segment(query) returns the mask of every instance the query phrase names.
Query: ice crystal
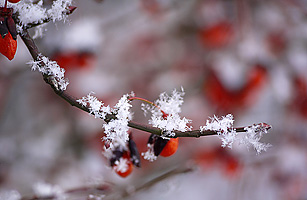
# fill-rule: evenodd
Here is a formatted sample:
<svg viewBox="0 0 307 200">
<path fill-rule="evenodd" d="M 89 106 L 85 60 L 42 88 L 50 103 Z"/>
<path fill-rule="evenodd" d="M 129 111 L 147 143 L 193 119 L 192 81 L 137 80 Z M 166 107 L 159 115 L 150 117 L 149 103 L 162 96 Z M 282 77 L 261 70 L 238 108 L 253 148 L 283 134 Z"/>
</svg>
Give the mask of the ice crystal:
<svg viewBox="0 0 307 200">
<path fill-rule="evenodd" d="M 45 74 L 49 76 L 48 78 L 50 79 L 53 85 L 57 90 L 61 90 L 62 91 L 66 90 L 68 84 L 69 84 L 68 80 L 64 77 L 65 71 L 65 70 L 58 65 L 57 62 L 49 60 L 49 58 L 44 56 L 41 53 L 37 58 L 37 60 L 35 61 L 33 60 L 27 63 L 27 64 L 31 65 L 32 70 L 37 70 L 43 74 Z"/>
<path fill-rule="evenodd" d="M 245 127 L 244 130 L 246 131 L 246 135 L 244 137 L 241 141 L 241 142 L 249 147 L 252 146 L 257 152 L 257 154 L 259 154 L 263 151 L 266 151 L 270 146 L 271 148 L 271 144 L 269 144 L 261 143 L 260 140 L 264 134 L 268 133 L 268 129 L 267 127 L 268 125 L 261 123 L 262 124 L 253 125 L 249 127 Z"/>
<path fill-rule="evenodd" d="M 43 0 L 36 1 L 30 0 L 27 1 L 25 0 L 24 1 L 20 1 L 18 4 L 14 4 L 10 5 L 14 8 L 14 12 L 19 14 L 18 15 L 18 19 L 20 26 L 17 23 L 17 28 L 19 32 L 22 32 L 22 27 L 26 27 L 31 24 L 40 24 L 44 22 L 49 20 L 54 22 L 63 20 L 65 22 L 67 18 L 67 8 L 72 5 L 72 0 L 57 0 L 53 1 L 51 8 L 47 10 L 44 6 L 43 4 Z"/>
<path fill-rule="evenodd" d="M 66 18 L 67 20 L 67 16 L 66 12 L 68 7 L 72 5 L 72 0 L 55 0 L 57 1 L 53 1 L 52 7 L 47 12 L 48 17 L 54 22 L 63 20 L 65 22 Z"/>
<path fill-rule="evenodd" d="M 211 118 L 208 120 L 207 121 L 205 126 L 201 126 L 200 129 L 201 131 L 210 130 L 216 131 L 218 135 L 222 141 L 222 147 L 226 147 L 232 148 L 232 145 L 235 140 L 237 133 L 233 128 L 233 124 L 234 120 L 233 119 L 233 115 L 229 114 L 226 116 L 222 116 L 224 117 L 219 118 L 215 116 Z"/>
<path fill-rule="evenodd" d="M 150 121 L 149 119 L 149 124 L 152 124 L 153 126 L 161 129 L 164 130 L 165 135 L 163 136 L 174 136 L 173 130 L 174 131 L 175 130 L 184 131 L 191 130 L 191 126 L 186 125 L 192 121 L 183 117 L 182 119 L 179 115 L 180 112 L 181 114 L 181 105 L 184 103 L 183 98 L 184 92 L 182 88 L 181 91 L 174 90 L 171 95 L 169 95 L 165 93 L 160 94 L 159 99 L 154 102 L 159 108 L 160 109 L 153 109 L 152 107 L 151 111 L 152 115 Z M 143 107 L 143 110 L 146 110 L 146 107 Z"/>
<path fill-rule="evenodd" d="M 94 96 L 92 91 L 90 94 L 76 101 L 83 106 L 88 108 L 91 114 L 92 114 L 97 118 L 101 118 L 105 120 L 107 114 L 114 114 L 114 118 L 110 119 L 107 123 L 103 124 L 104 131 L 106 135 L 103 140 L 109 141 L 112 146 L 113 141 L 124 146 L 127 141 L 128 141 L 129 137 L 128 130 L 129 130 L 128 123 L 132 118 L 132 114 L 130 111 L 131 105 L 128 100 L 129 95 L 124 95 L 112 109 L 108 106 L 106 106 Z"/>
<path fill-rule="evenodd" d="M 233 143 L 237 140 L 238 133 L 233 127 L 234 120 L 233 119 L 233 115 L 229 114 L 226 116 L 222 116 L 224 117 L 219 118 L 215 116 L 209 120 L 207 120 L 206 125 L 200 127 L 200 131 L 216 131 L 218 135 L 222 141 L 222 147 L 227 147 L 232 148 Z M 240 144 L 244 144 L 248 147 L 253 146 L 257 153 L 258 154 L 262 152 L 268 150 L 266 149 L 272 145 L 268 144 L 265 144 L 260 142 L 260 140 L 264 134 L 266 134 L 271 127 L 269 125 L 262 123 L 259 124 L 250 126 L 244 128 L 245 132 L 244 134 L 245 134 L 244 138 L 240 141 Z"/>
<path fill-rule="evenodd" d="M 96 118 L 100 118 L 105 119 L 106 114 L 111 114 L 111 110 L 109 106 L 104 106 L 103 107 L 104 103 L 98 100 L 97 97 L 93 96 L 94 92 L 92 92 L 87 95 L 87 96 L 81 98 L 76 101 L 82 105 L 82 106 L 90 108 L 89 109 L 91 115 L 92 113 L 95 117 Z"/>
<path fill-rule="evenodd" d="M 102 151 L 102 154 L 109 160 L 115 159 L 119 159 L 118 155 L 114 154 L 115 151 L 124 152 L 128 150 L 127 143 L 124 143 L 121 139 L 117 138 L 113 138 L 112 141 L 104 141 L 109 143 L 108 149 L 105 145 L 104 147 L 104 151 Z M 113 164 L 117 165 L 121 165 L 123 163 L 118 163 L 116 162 Z M 120 166 L 119 168 L 121 168 Z"/>
<path fill-rule="evenodd" d="M 157 158 L 158 157 L 154 155 L 153 144 L 147 144 L 148 149 L 147 151 L 142 153 L 141 155 L 143 156 L 145 160 L 147 160 L 151 162 L 155 161 Z"/>
<path fill-rule="evenodd" d="M 115 161 L 115 163 L 114 170 L 119 172 L 124 173 L 128 170 L 129 166 L 128 165 L 128 160 L 124 158 L 121 157 L 119 160 Z"/>
<path fill-rule="evenodd" d="M 17 13 L 19 13 L 18 16 L 19 21 L 22 26 L 27 26 L 28 24 L 37 23 L 42 23 L 44 19 L 48 18 L 47 17 L 46 13 L 47 9 L 43 7 L 43 0 L 41 0 L 36 3 L 34 3 L 30 1 L 21 1 L 17 4 L 13 4 L 12 7 L 14 8 L 14 12 Z"/>
<path fill-rule="evenodd" d="M 111 120 L 107 123 L 103 125 L 105 132 L 106 136 L 103 139 L 111 141 L 116 138 L 120 139 L 124 143 L 128 142 L 129 137 L 128 130 L 129 130 L 128 123 L 132 118 L 132 112 L 131 114 L 130 109 L 132 106 L 128 100 L 129 95 L 124 95 L 118 102 L 112 110 L 112 111 L 116 116 L 116 118 Z"/>
</svg>

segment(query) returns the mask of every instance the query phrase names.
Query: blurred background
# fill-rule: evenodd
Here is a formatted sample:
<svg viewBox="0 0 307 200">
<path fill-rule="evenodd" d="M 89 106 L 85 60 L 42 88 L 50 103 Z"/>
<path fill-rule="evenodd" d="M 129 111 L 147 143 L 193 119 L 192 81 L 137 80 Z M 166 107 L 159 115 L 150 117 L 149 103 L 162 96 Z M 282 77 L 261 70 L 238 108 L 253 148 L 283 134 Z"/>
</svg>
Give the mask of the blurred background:
<svg viewBox="0 0 307 200">
<path fill-rule="evenodd" d="M 236 145 L 231 149 L 221 147 L 221 142 L 216 136 L 197 138 L 180 138 L 178 152 L 170 158 L 159 157 L 153 164 L 142 159 L 142 168 L 133 170 L 132 174 L 123 180 L 109 167 L 109 163 L 102 154 L 102 122 L 86 113 L 71 106 L 55 94 L 43 80 L 41 74 L 32 71 L 26 63 L 32 58 L 23 43 L 18 37 L 18 49 L 14 60 L 9 62 L 4 56 L 0 56 L 0 192 L 15 190 L 23 196 L 32 196 L 37 184 L 44 183 L 66 190 L 94 185 L 105 185 L 104 190 L 67 197 L 70 199 L 105 199 L 111 192 L 112 198 L 143 199 L 211 199 L 222 200 L 226 199 L 307 200 L 307 14 L 307 2 L 302 0 L 267 1 L 261 0 L 115 0 L 75 0 L 73 4 L 78 7 L 65 23 L 49 24 L 40 28 L 44 36 L 35 40 L 41 52 L 66 69 L 66 76 L 71 81 L 67 91 L 79 99 L 92 91 L 106 104 L 113 106 L 122 95 L 134 91 L 137 96 L 153 101 L 164 91 L 170 93 L 173 89 L 183 87 L 186 93 L 181 115 L 192 120 L 191 124 L 196 130 L 211 116 L 232 113 L 235 119 L 235 128 L 265 121 L 273 127 L 262 141 L 272 144 L 268 151 L 258 155 L 252 148 L 248 151 L 245 147 Z M 144 152 L 149 134 L 141 131 L 132 130 L 139 151 Z M 133 102 L 134 121 L 147 124 L 148 117 L 144 117 L 139 102 Z M 177 173 L 170 173 L 161 180 L 154 179 L 174 169 Z M 46 6 L 51 5 L 52 0 L 43 0 Z M 188 173 L 182 173 L 186 169 L 194 169 Z M 143 184 L 151 180 L 152 185 Z M 36 35 L 34 28 L 30 34 Z M 120 196 L 124 190 L 127 195 Z"/>
</svg>

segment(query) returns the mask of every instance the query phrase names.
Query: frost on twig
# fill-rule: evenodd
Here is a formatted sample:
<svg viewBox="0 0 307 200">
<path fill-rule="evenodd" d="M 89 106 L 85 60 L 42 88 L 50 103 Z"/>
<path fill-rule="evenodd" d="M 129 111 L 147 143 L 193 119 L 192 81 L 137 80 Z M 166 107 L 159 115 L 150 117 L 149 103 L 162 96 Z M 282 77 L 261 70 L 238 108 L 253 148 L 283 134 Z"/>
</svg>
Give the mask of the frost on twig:
<svg viewBox="0 0 307 200">
<path fill-rule="evenodd" d="M 47 75 L 49 80 L 50 80 L 53 85 L 58 91 L 65 91 L 69 83 L 67 79 L 64 76 L 65 70 L 58 65 L 57 62 L 49 60 L 49 58 L 40 54 L 39 55 L 36 59 L 36 61 L 33 60 L 28 62 L 27 64 L 31 65 L 32 70 L 37 70 L 43 74 L 43 75 Z"/>
<path fill-rule="evenodd" d="M 108 106 L 104 106 L 104 103 L 100 101 L 90 93 L 86 96 L 76 101 L 83 106 L 88 108 L 91 114 L 93 114 L 96 118 L 100 118 L 106 120 L 106 114 L 114 114 L 115 117 L 103 125 L 104 131 L 106 136 L 103 138 L 111 143 L 115 140 L 119 143 L 125 145 L 129 138 L 128 129 L 129 131 L 128 123 L 132 118 L 132 114 L 130 111 L 131 105 L 128 100 L 129 94 L 123 96 L 114 107 L 113 109 Z"/>
<path fill-rule="evenodd" d="M 183 97 L 185 93 L 184 92 L 182 87 L 181 91 L 177 91 L 176 89 L 172 92 L 172 96 L 165 93 L 161 93 L 159 97 L 159 99 L 154 102 L 156 106 L 160 109 L 158 109 L 152 106 L 150 108 L 143 107 L 143 110 L 147 110 L 150 109 L 151 114 L 151 119 L 149 120 L 149 124 L 153 125 L 155 127 L 159 128 L 163 130 L 164 134 L 163 136 L 170 137 L 175 136 L 174 130 L 182 131 L 182 132 L 186 131 L 191 130 L 191 126 L 186 125 L 192 121 L 184 117 L 182 119 L 179 114 L 180 112 L 181 114 L 181 106 L 183 103 Z"/>
<path fill-rule="evenodd" d="M 129 140 L 129 136 L 128 131 L 129 130 L 128 123 L 132 118 L 132 112 L 131 114 L 130 109 L 132 106 L 128 100 L 129 95 L 124 95 L 118 102 L 112 110 L 112 113 L 115 114 L 116 118 L 103 125 L 105 132 L 106 135 L 104 139 L 107 140 L 111 140 L 111 141 L 115 138 L 119 138 L 124 144 Z"/>
<path fill-rule="evenodd" d="M 87 95 L 88 96 L 82 97 L 83 98 L 77 100 L 78 103 L 85 107 L 89 108 L 90 114 L 92 114 L 96 117 L 94 118 L 100 118 L 105 119 L 106 115 L 107 114 L 111 114 L 111 108 L 108 106 L 104 106 L 103 107 L 104 103 L 98 100 L 97 97 L 93 96 L 94 92 L 92 92 Z"/>
<path fill-rule="evenodd" d="M 25 0 L 21 1 L 17 4 L 11 4 L 14 9 L 15 14 L 17 14 L 17 22 L 18 20 L 17 28 L 18 32 L 22 33 L 22 29 L 25 28 L 30 28 L 34 26 L 40 25 L 47 22 L 51 21 L 55 22 L 59 21 L 63 21 L 65 22 L 67 18 L 67 15 L 70 14 L 69 6 L 73 5 L 72 4 L 72 0 L 57 0 L 53 1 L 51 8 L 47 9 L 45 8 L 43 4 L 43 0 L 39 0 L 38 2 L 33 0 Z M 41 30 L 42 32 L 41 27 L 36 27 Z"/>
<path fill-rule="evenodd" d="M 115 161 L 115 163 L 114 170 L 117 171 L 122 172 L 120 173 L 125 173 L 128 169 L 129 165 L 128 167 L 128 160 L 126 159 L 121 157 L 120 159 Z"/>
<path fill-rule="evenodd" d="M 260 142 L 260 140 L 264 134 L 267 134 L 268 132 L 267 124 L 261 123 L 259 124 L 253 125 L 249 127 L 245 127 L 246 133 L 242 140 L 241 141 L 242 144 L 244 144 L 249 147 L 251 146 L 252 147 L 257 151 L 257 154 L 261 153 L 262 151 L 266 151 L 270 146 L 271 148 L 271 144 L 265 144 Z"/>
<path fill-rule="evenodd" d="M 147 144 L 148 149 L 147 150 L 147 151 L 142 153 L 141 155 L 143 156 L 145 160 L 147 160 L 151 162 L 155 161 L 157 158 L 157 156 L 155 156 L 153 146 L 153 144 Z"/>
<path fill-rule="evenodd" d="M 233 116 L 230 114 L 226 115 L 228 116 L 224 116 L 220 118 L 219 118 L 215 116 L 211 118 L 208 120 L 207 121 L 205 126 L 201 126 L 200 129 L 202 131 L 209 130 L 216 131 L 218 135 L 222 141 L 222 147 L 226 147 L 232 148 L 232 145 L 235 140 L 237 133 L 233 128 L 233 121 L 234 123 Z"/>
<path fill-rule="evenodd" d="M 222 147 L 227 147 L 232 148 L 233 143 L 237 140 L 238 140 L 238 133 L 234 127 L 233 129 L 233 125 L 234 121 L 232 114 L 228 114 L 227 116 L 222 116 L 224 117 L 219 118 L 215 116 L 209 120 L 207 120 L 206 124 L 207 125 L 199 127 L 201 131 L 205 131 L 209 130 L 216 131 L 218 135 L 222 141 Z M 244 138 L 240 141 L 240 144 L 244 144 L 248 147 L 253 146 L 254 148 L 257 152 L 257 154 L 262 153 L 260 152 L 265 151 L 272 145 L 268 144 L 265 144 L 260 142 L 260 140 L 264 134 L 266 134 L 271 127 L 271 126 L 268 125 L 264 123 L 260 123 L 260 124 L 244 127 L 245 133 L 243 134 L 245 134 Z"/>
</svg>

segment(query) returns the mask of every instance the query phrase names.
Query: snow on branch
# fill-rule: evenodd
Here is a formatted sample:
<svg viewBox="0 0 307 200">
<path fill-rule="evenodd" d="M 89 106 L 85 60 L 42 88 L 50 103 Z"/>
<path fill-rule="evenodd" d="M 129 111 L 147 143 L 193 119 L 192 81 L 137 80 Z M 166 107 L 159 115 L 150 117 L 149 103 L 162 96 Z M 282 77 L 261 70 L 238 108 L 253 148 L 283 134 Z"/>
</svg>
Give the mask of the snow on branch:
<svg viewBox="0 0 307 200">
<path fill-rule="evenodd" d="M 89 113 L 94 115 L 96 118 L 100 118 L 108 122 L 103 125 L 104 131 L 106 135 L 103 139 L 109 141 L 111 145 L 115 141 L 120 144 L 125 145 L 129 138 L 128 129 L 129 131 L 128 123 L 132 118 L 132 114 L 130 111 L 131 105 L 128 100 L 129 95 L 127 94 L 122 97 L 114 107 L 115 108 L 110 108 L 110 106 L 104 106 L 104 103 L 100 101 L 96 97 L 92 96 L 93 92 L 90 93 L 90 94 L 77 100 L 76 101 L 83 106 L 89 108 Z M 111 119 L 106 118 L 109 113 L 109 115 L 113 114 L 115 117 Z"/>
<path fill-rule="evenodd" d="M 104 106 L 103 107 L 104 103 L 98 100 L 97 97 L 93 96 L 94 92 L 92 92 L 87 95 L 87 96 L 81 98 L 76 101 L 82 105 L 82 106 L 90 108 L 89 109 L 91 115 L 92 113 L 95 117 L 96 118 L 100 118 L 105 119 L 106 115 L 107 114 L 111 114 L 111 110 L 109 106 Z"/>
<path fill-rule="evenodd" d="M 201 126 L 200 129 L 201 131 L 208 130 L 216 131 L 219 137 L 221 138 L 222 142 L 222 147 L 226 147 L 232 148 L 232 145 L 237 135 L 237 133 L 233 127 L 234 119 L 233 121 L 233 116 L 230 114 L 226 115 L 228 116 L 224 116 L 220 118 L 219 118 L 215 116 L 211 118 L 208 120 L 207 121 L 205 126 Z"/>
<path fill-rule="evenodd" d="M 161 136 L 174 137 L 197 137 L 213 135 L 219 135 L 222 139 L 222 145 L 225 146 L 231 147 L 234 140 L 238 132 L 243 132 L 247 133 L 246 141 L 241 143 L 247 144 L 254 147 L 258 153 L 267 149 L 271 145 L 259 143 L 260 137 L 266 133 L 272 126 L 262 123 L 251 126 L 236 128 L 232 128 L 233 123 L 233 119 L 232 115 L 228 115 L 219 119 L 216 117 L 212 118 L 205 126 L 200 127 L 200 130 L 190 130 L 193 128 L 186 125 L 191 121 L 184 118 L 182 120 L 179 116 L 183 102 L 184 91 L 178 92 L 174 90 L 171 96 L 164 93 L 161 94 L 159 99 L 154 103 L 159 107 L 160 112 L 151 110 L 151 106 L 144 107 L 151 112 L 153 116 L 150 120 L 152 126 L 131 121 L 132 117 L 132 113 L 128 112 L 131 106 L 126 95 L 121 99 L 114 109 L 110 110 L 111 114 L 109 114 L 109 108 L 105 108 L 100 111 L 102 104 L 98 102 L 97 98 L 93 97 L 91 94 L 78 100 L 66 92 L 64 91 L 59 92 L 54 85 L 54 81 L 50 81 L 45 79 L 46 83 L 52 86 L 54 90 L 54 92 L 66 101 L 71 105 L 91 114 L 95 115 L 95 117 L 100 117 L 107 122 L 105 128 L 110 131 L 107 138 L 112 140 L 118 135 L 123 139 L 122 142 L 128 141 L 128 133 L 124 132 L 127 131 L 128 127 L 133 128 Z M 44 59 L 48 67 L 49 59 L 41 55 L 34 41 L 25 28 L 24 33 L 21 37 L 35 61 L 31 61 L 33 69 L 37 69 L 42 72 L 46 72 L 49 70 L 42 68 L 40 64 Z M 169 115 L 173 115 L 179 120 L 169 120 L 173 122 L 167 121 Z M 102 117 L 100 112 L 105 112 L 105 119 L 102 114 Z M 115 116 L 117 112 L 120 117 Z M 166 131 L 169 135 L 164 135 Z M 120 128 L 116 126 L 120 124 Z M 119 129 L 119 133 L 115 132 Z M 161 111 L 163 109 L 164 115 Z M 157 109 L 157 107 L 152 108 Z"/>
<path fill-rule="evenodd" d="M 47 75 L 48 77 L 51 81 L 54 87 L 58 90 L 62 91 L 66 90 L 66 89 L 68 85 L 69 84 L 68 79 L 66 79 L 64 75 L 65 71 L 65 70 L 58 65 L 57 62 L 49 60 L 49 58 L 40 54 L 36 57 L 36 60 L 29 61 L 27 64 L 31 65 L 31 69 L 33 70 L 37 70 L 43 74 L 43 75 Z"/>
<path fill-rule="evenodd" d="M 68 15 L 72 13 L 75 8 L 76 7 L 71 7 L 72 3 L 72 0 L 55 0 L 52 5 L 50 9 L 45 8 L 43 4 L 43 0 L 36 1 L 30 0 L 26 0 L 22 1 L 17 4 L 11 4 L 14 10 L 14 12 L 17 16 L 16 20 L 18 21 L 17 26 L 17 28 L 18 32 L 22 33 L 24 28 L 30 28 L 51 21 L 55 22 L 60 21 L 66 21 Z"/>
<path fill-rule="evenodd" d="M 251 127 L 245 127 L 246 133 L 244 137 L 241 141 L 242 144 L 244 144 L 249 147 L 253 147 L 257 152 L 257 154 L 259 154 L 263 151 L 267 151 L 266 150 L 273 145 L 269 144 L 265 144 L 260 142 L 260 138 L 261 139 L 263 135 L 268 133 L 267 125 L 263 123 L 259 123 L 261 124 L 252 125 Z"/>
<path fill-rule="evenodd" d="M 181 91 L 174 90 L 171 95 L 166 94 L 165 92 L 160 94 L 158 99 L 154 102 L 157 106 L 159 109 L 153 106 L 149 107 L 144 107 L 143 105 L 143 110 L 148 110 L 149 108 L 152 115 L 150 121 L 149 119 L 149 124 L 153 125 L 153 126 L 163 130 L 163 136 L 171 136 L 171 137 L 175 136 L 174 130 L 180 131 L 184 132 L 185 131 L 191 130 L 192 127 L 188 126 L 187 124 L 192 122 L 193 121 L 185 118 L 185 117 L 181 118 L 179 114 L 180 112 L 181 114 L 181 106 L 184 102 L 183 97 L 185 93 L 184 92 L 183 88 L 181 88 Z"/>
<path fill-rule="evenodd" d="M 240 141 L 240 144 L 244 144 L 248 147 L 252 146 L 257 152 L 257 154 L 261 153 L 262 151 L 266 151 L 271 145 L 269 144 L 261 143 L 260 140 L 264 134 L 268 133 L 268 130 L 272 127 L 264 123 L 257 124 L 250 126 L 244 127 L 243 129 L 245 133 L 245 137 L 243 139 L 239 140 L 237 136 L 239 131 L 237 129 L 233 127 L 234 119 L 233 120 L 233 115 L 229 114 L 226 116 L 222 116 L 224 117 L 219 118 L 215 116 L 206 121 L 206 125 L 200 127 L 201 132 L 208 131 L 216 131 L 217 134 L 222 141 L 222 147 L 227 147 L 232 148 L 233 143 L 237 140 Z M 241 130 L 240 130 L 241 133 L 243 131 Z"/>
<path fill-rule="evenodd" d="M 115 106 L 112 110 L 112 113 L 115 114 L 116 118 L 103 125 L 103 127 L 105 131 L 106 136 L 104 138 L 105 140 L 112 141 L 115 139 L 119 139 L 122 143 L 123 145 L 129 140 L 129 136 L 128 131 L 129 130 L 128 123 L 132 118 L 132 112 L 131 114 L 130 109 L 132 106 L 128 100 L 129 95 L 127 94 L 122 97 Z"/>
</svg>

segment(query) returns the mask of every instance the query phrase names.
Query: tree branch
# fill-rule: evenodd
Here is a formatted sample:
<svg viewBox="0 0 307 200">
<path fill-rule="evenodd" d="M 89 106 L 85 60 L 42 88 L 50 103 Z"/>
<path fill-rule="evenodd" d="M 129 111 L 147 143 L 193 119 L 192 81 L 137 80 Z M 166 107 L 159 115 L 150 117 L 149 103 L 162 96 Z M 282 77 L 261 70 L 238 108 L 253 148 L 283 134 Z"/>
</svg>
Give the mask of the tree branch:
<svg viewBox="0 0 307 200">
<path fill-rule="evenodd" d="M 26 25 L 22 25 L 20 22 L 19 18 L 15 16 L 18 16 L 19 14 L 20 13 L 16 13 L 12 16 L 14 17 L 14 21 L 21 26 L 24 30 L 36 27 L 49 22 L 53 19 L 50 17 L 45 18 L 37 22 L 29 23 Z M 69 15 L 73 13 L 77 7 L 73 6 L 68 6 L 66 10 L 62 13 L 68 15 Z"/>
<path fill-rule="evenodd" d="M 45 82 L 50 85 L 55 93 L 71 105 L 76 107 L 88 113 L 90 113 L 90 109 L 87 107 L 85 107 L 78 103 L 76 98 L 72 96 L 65 91 L 61 91 L 56 88 L 55 87 L 52 82 L 49 76 L 47 75 L 43 75 L 44 79 Z M 27 29 L 24 29 L 22 34 L 21 37 L 23 41 L 27 47 L 32 57 L 35 61 L 39 61 L 38 60 L 40 53 L 34 41 L 27 31 Z M 183 132 L 174 130 L 175 135 L 172 137 L 199 137 L 204 136 L 217 135 L 217 131 L 209 130 L 195 130 Z M 144 131 L 150 133 L 155 134 L 160 136 L 163 135 L 163 130 L 162 130 L 158 128 L 147 125 L 146 125 L 131 121 L 129 121 L 128 124 L 129 127 Z M 105 119 L 106 123 L 113 119 L 116 119 L 116 116 L 112 114 L 108 114 Z M 271 126 L 264 123 L 260 123 L 261 128 L 268 130 L 272 127 Z M 241 127 L 240 128 L 236 128 L 234 129 L 238 132 L 246 132 L 245 127 Z"/>
</svg>

